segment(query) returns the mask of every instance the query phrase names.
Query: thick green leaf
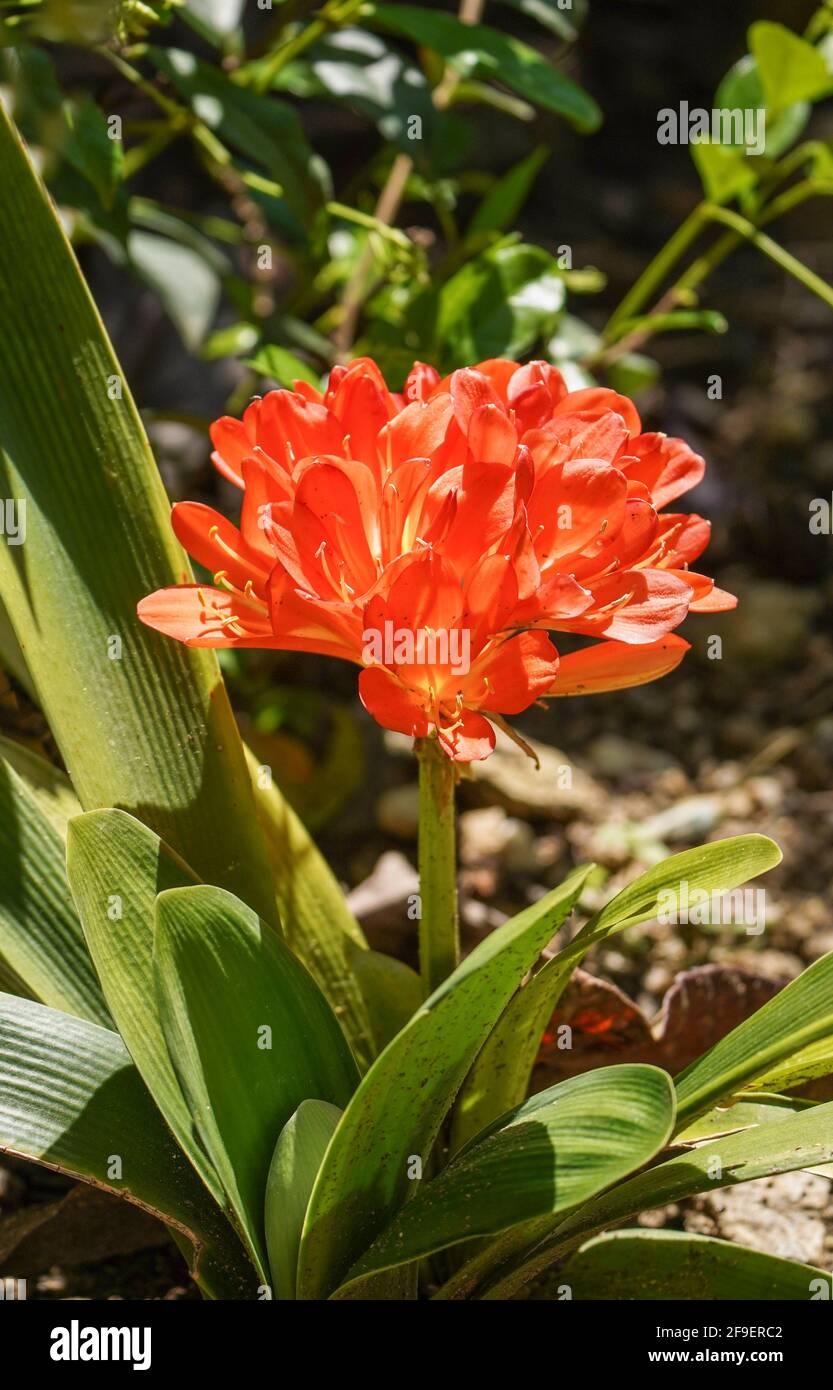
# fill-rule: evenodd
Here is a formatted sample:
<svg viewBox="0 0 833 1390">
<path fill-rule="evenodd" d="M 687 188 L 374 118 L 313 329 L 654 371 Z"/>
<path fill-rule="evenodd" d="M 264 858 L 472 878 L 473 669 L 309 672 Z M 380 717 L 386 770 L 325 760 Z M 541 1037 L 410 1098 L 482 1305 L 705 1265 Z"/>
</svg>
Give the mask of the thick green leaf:
<svg viewBox="0 0 833 1390">
<path fill-rule="evenodd" d="M 328 1296 L 402 1203 L 409 1185 L 408 1162 L 416 1154 L 426 1163 L 443 1119 L 468 1068 L 524 974 L 574 906 L 589 869 L 577 870 L 556 890 L 488 936 L 428 1000 L 371 1067 L 344 1116 L 318 1176 L 307 1216 L 299 1267 L 299 1291 L 305 1299 Z"/>
<path fill-rule="evenodd" d="M 576 941 L 567 949 L 573 951 L 580 941 L 584 947 L 604 938 L 612 930 L 650 920 L 671 897 L 678 902 L 686 884 L 690 900 L 694 891 L 720 895 L 730 891 L 778 864 L 782 857 L 779 847 L 768 837 L 756 833 L 723 839 L 697 847 L 666 859 L 630 884 L 601 909 L 583 928 Z"/>
<path fill-rule="evenodd" d="M 769 1093 L 749 1092 L 748 1097 L 729 1101 L 706 1112 L 677 1132 L 674 1137 L 674 1145 L 699 1144 L 705 1140 L 775 1121 L 795 1113 L 812 1105 L 809 1101 L 790 1100 L 785 1097 Z"/>
<path fill-rule="evenodd" d="M 563 116 L 582 131 L 594 131 L 601 123 L 601 113 L 595 101 L 569 78 L 557 70 L 536 50 L 514 38 L 482 24 L 468 25 L 452 15 L 405 4 L 371 4 L 366 9 L 366 22 L 429 48 L 442 55 L 453 70 L 467 78 L 494 79 L 534 104 Z"/>
<path fill-rule="evenodd" d="M 557 1276 L 558 1285 L 569 1290 L 572 1300 L 704 1300 L 753 1301 L 830 1299 L 833 1294 L 833 1278 L 827 1271 L 791 1260 L 779 1258 L 723 1240 L 670 1230 L 623 1230 L 596 1238 L 575 1254 Z"/>
<path fill-rule="evenodd" d="M 478 1056 L 455 1107 L 452 1148 L 458 1148 L 502 1112 L 520 1103 L 525 1097 L 543 1033 L 574 970 L 589 949 L 612 934 L 655 916 L 666 893 L 685 882 L 690 894 L 701 891 L 724 894 L 779 862 L 780 850 L 763 836 L 744 836 L 723 840 L 672 856 L 631 883 L 585 924 L 573 940 L 553 957 L 516 994 Z"/>
<path fill-rule="evenodd" d="M 516 357 L 531 349 L 539 339 L 552 333 L 565 298 L 565 284 L 554 259 L 541 248 L 520 243 L 493 247 L 472 260 L 447 281 L 440 292 L 436 324 L 436 336 L 442 360 L 452 367 L 497 356 Z"/>
<path fill-rule="evenodd" d="M 257 1280 L 235 1234 L 171 1138 L 117 1033 L 29 1001 L 0 995 L 0 1151 L 34 1160 L 120 1195 L 158 1215 L 191 1246 L 191 1270 L 205 1292 L 215 1297 L 256 1297 Z"/>
<path fill-rule="evenodd" d="M 28 994 L 53 1008 L 108 1026 L 111 1020 L 91 964 L 66 877 L 64 842 L 54 824 L 48 819 L 34 794 L 5 758 L 0 758 L 0 959 L 25 986 Z"/>
<path fill-rule="evenodd" d="M 782 24 L 761 20 L 752 24 L 749 30 L 749 44 L 757 66 L 769 110 L 778 111 L 795 102 L 816 99 L 830 90 L 831 78 L 823 55 L 818 49 Z"/>
<path fill-rule="evenodd" d="M 219 1205 L 227 1206 L 222 1184 L 194 1130 L 193 1122 L 169 1056 L 158 1005 L 153 967 L 156 895 L 167 889 L 194 884 L 197 876 L 150 829 L 121 810 L 91 811 L 70 821 L 67 848 L 68 876 L 88 947 L 115 1023 L 148 1089 L 176 1139 Z"/>
<path fill-rule="evenodd" d="M 788 1090 L 820 1077 L 833 1074 L 833 1035 L 824 1037 L 775 1063 L 750 1083 L 755 1090 L 778 1091 Z"/>
<path fill-rule="evenodd" d="M 188 579 L 189 569 L 170 527 L 168 503 L 134 404 L 60 222 L 5 113 L 0 116 L 0 167 L 2 171 L 0 289 L 9 330 L 0 337 L 0 404 L 3 496 L 26 504 L 26 543 L 0 546 L 0 590 L 76 792 L 86 809 L 114 804 L 136 812 L 203 875 L 239 891 L 268 918 L 274 914 L 274 900 L 238 733 L 213 654 L 168 641 L 137 623 L 136 601 L 156 588 Z"/>
<path fill-rule="evenodd" d="M 38 804 L 43 814 L 64 840 L 69 818 L 80 813 L 82 809 L 65 774 L 29 747 L 12 739 L 0 735 L 0 756 L 14 769 Z"/>
<path fill-rule="evenodd" d="M 811 965 L 772 999 L 695 1061 L 677 1077 L 678 1117 L 681 1124 L 708 1109 L 723 1097 L 753 1083 L 759 1088 L 773 1067 L 790 1059 L 809 1045 L 828 1038 L 833 1030 L 833 955 L 833 951 Z M 767 1089 L 773 1089 L 771 1080 L 766 1081 Z"/>
<path fill-rule="evenodd" d="M 601 1198 L 590 1201 L 547 1235 L 541 1223 L 533 1223 L 527 1233 L 530 1240 L 526 1252 L 515 1258 L 497 1281 L 490 1284 L 482 1295 L 489 1299 L 510 1297 L 532 1278 L 591 1234 L 629 1219 L 640 1212 L 668 1204 L 696 1194 L 784 1172 L 826 1164 L 833 1158 L 833 1103 L 813 1107 L 798 1114 L 713 1141 L 660 1164 L 618 1186 Z"/>
<path fill-rule="evenodd" d="M 358 949 L 351 942 L 348 946 L 348 955 L 370 1019 L 376 1054 L 380 1053 L 422 1005 L 424 997 L 422 981 L 417 973 L 405 963 L 382 952 Z"/>
<path fill-rule="evenodd" d="M 274 1298 L 294 1301 L 296 1294 L 298 1253 L 304 1220 L 314 1182 L 322 1160 L 342 1113 L 337 1107 L 320 1100 L 310 1099 L 304 1101 L 286 1123 L 277 1140 L 267 1179 L 265 1203 L 266 1238 Z"/>
<path fill-rule="evenodd" d="M 650 1066 L 626 1065 L 605 1068 L 565 1081 L 537 1095 L 504 1118 L 487 1137 L 479 1139 L 429 1183 L 423 1183 L 348 1274 L 347 1283 L 471 1238 L 491 1235 L 543 1215 L 563 1211 L 585 1201 L 650 1160 L 666 1143 L 674 1123 L 674 1091 L 667 1073 Z"/>
<path fill-rule="evenodd" d="M 200 886 L 166 890 L 158 897 L 154 959 L 158 996 L 166 1041 L 200 1139 L 222 1181 L 243 1238 L 260 1270 L 266 1271 L 264 1205 L 268 1171 L 279 1132 L 304 1099 L 320 1099 L 345 1107 L 357 1083 L 358 1073 L 341 1029 L 314 981 L 273 930 L 263 924 L 242 902 L 220 889 Z"/>
<path fill-rule="evenodd" d="M 362 1069 L 377 1055 L 373 1024 L 363 988 L 356 975 L 356 951 L 367 951 L 367 941 L 351 913 L 340 886 L 297 815 L 269 777 L 262 780 L 257 757 L 247 750 L 250 771 L 254 782 L 256 803 L 265 834 L 277 892 L 277 900 L 287 943 L 312 974 L 339 1019 Z"/>
</svg>

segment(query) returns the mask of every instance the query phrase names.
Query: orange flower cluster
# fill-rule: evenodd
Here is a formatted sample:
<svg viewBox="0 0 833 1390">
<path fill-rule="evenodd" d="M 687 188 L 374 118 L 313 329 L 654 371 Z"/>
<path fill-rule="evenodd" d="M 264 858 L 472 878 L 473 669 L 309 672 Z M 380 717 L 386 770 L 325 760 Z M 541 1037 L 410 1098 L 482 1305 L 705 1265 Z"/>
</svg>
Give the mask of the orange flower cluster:
<svg viewBox="0 0 833 1390">
<path fill-rule="evenodd" d="M 212 427 L 215 466 L 244 492 L 239 528 L 206 505 L 182 502 L 173 508 L 173 529 L 186 550 L 214 575 L 214 587 L 191 585 L 161 590 L 140 601 L 137 612 L 145 624 L 192 646 L 240 646 L 302 650 L 343 658 L 360 664 L 359 693 L 366 708 L 385 727 L 420 737 L 435 731 L 449 757 L 462 761 L 485 758 L 494 746 L 494 726 L 543 697 L 619 688 L 657 678 L 677 666 L 689 644 L 671 634 L 689 612 L 730 608 L 736 601 L 689 567 L 708 544 L 710 526 L 702 517 L 663 510 L 702 478 L 704 461 L 681 440 L 643 431 L 632 401 L 606 388 L 568 390 L 559 371 L 545 362 L 487 361 L 441 380 L 433 368 L 416 363 L 401 395 L 390 391 L 372 359 L 334 368 L 323 394 L 301 381 L 252 402 L 241 420 L 222 418 Z M 547 634 L 555 630 L 606 639 L 561 659 Z"/>
</svg>

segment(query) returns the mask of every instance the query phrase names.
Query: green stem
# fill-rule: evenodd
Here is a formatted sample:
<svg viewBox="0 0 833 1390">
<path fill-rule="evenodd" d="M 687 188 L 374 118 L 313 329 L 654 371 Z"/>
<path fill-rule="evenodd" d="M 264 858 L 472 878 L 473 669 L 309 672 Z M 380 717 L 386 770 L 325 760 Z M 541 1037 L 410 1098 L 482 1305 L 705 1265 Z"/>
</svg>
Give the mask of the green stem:
<svg viewBox="0 0 833 1390">
<path fill-rule="evenodd" d="M 713 208 L 710 215 L 713 220 L 720 222 L 733 230 L 768 257 L 831 307 L 833 307 L 833 288 L 796 258 L 741 216 L 724 208 Z"/>
<path fill-rule="evenodd" d="M 459 960 L 459 943 L 456 876 L 455 775 L 454 764 L 443 752 L 435 738 L 417 739 L 417 754 L 419 762 L 419 864 L 421 907 L 419 934 L 420 968 L 426 995 L 432 993 L 455 969 Z"/>
<path fill-rule="evenodd" d="M 603 336 L 608 339 L 620 322 L 636 316 L 647 302 L 652 299 L 666 278 L 670 269 L 697 237 L 708 221 L 708 203 L 699 204 L 689 215 L 644 271 L 614 311 L 605 327 Z"/>
</svg>

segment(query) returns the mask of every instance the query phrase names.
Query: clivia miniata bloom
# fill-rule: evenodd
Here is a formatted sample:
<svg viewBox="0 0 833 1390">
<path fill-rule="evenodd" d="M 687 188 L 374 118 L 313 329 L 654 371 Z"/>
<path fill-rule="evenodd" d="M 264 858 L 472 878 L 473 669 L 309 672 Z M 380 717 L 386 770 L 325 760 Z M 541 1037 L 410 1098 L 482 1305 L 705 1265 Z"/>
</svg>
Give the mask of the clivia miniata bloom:
<svg viewBox="0 0 833 1390">
<path fill-rule="evenodd" d="M 440 379 L 434 368 L 416 363 L 401 395 L 390 391 L 372 359 L 334 368 L 323 394 L 302 381 L 253 401 L 240 420 L 224 417 L 212 427 L 215 466 L 244 493 L 239 528 L 205 504 L 186 502 L 173 507 L 173 527 L 184 548 L 214 575 L 214 586 L 186 585 L 158 591 L 139 602 L 138 616 L 150 627 L 192 646 L 277 648 L 326 654 L 358 663 L 361 701 L 382 726 L 421 738 L 435 731 L 448 756 L 461 761 L 485 758 L 494 746 L 494 726 L 544 697 L 615 689 L 646 682 L 674 669 L 689 645 L 672 633 L 689 612 L 731 608 L 736 601 L 690 567 L 708 544 L 710 525 L 702 517 L 665 510 L 703 476 L 704 461 L 682 441 L 643 430 L 633 402 L 607 388 L 568 390 L 558 369 L 540 361 L 521 366 L 498 358 Z M 549 633 L 560 631 L 603 640 L 560 659 Z M 465 633 L 466 663 L 460 661 L 461 643 L 438 639 Z"/>
</svg>

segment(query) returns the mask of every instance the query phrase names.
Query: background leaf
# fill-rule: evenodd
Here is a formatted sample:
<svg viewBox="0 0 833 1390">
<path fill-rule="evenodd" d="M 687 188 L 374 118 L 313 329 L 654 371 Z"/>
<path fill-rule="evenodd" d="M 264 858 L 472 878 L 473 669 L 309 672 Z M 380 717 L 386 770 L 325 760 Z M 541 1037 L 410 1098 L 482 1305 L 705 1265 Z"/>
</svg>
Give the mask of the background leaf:
<svg viewBox="0 0 833 1390">
<path fill-rule="evenodd" d="M 505 85 L 525 99 L 570 120 L 580 131 L 593 131 L 601 124 L 601 113 L 595 101 L 569 78 L 557 70 L 534 49 L 514 38 L 482 24 L 465 24 L 452 15 L 408 5 L 373 4 L 368 7 L 367 22 L 430 48 L 441 55 L 456 72 L 465 77 L 491 78 Z"/>
</svg>

